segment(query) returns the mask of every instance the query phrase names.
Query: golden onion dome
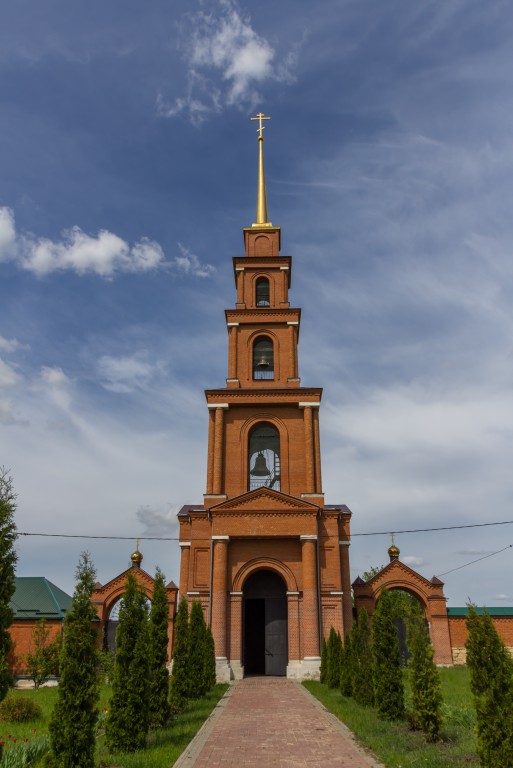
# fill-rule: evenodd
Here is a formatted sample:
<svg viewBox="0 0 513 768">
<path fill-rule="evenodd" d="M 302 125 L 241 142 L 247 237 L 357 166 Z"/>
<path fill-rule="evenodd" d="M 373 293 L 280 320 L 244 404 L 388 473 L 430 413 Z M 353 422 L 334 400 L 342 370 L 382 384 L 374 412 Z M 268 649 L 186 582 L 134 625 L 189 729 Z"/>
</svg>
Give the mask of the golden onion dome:
<svg viewBox="0 0 513 768">
<path fill-rule="evenodd" d="M 132 553 L 130 558 L 133 566 L 141 567 L 140 566 L 140 565 L 143 559 L 143 555 L 140 553 L 138 549 Z"/>
<path fill-rule="evenodd" d="M 398 547 L 394 544 L 393 544 L 389 547 L 388 551 L 388 555 L 389 553 L 390 560 L 398 559 L 400 554 L 400 551 Z"/>
</svg>

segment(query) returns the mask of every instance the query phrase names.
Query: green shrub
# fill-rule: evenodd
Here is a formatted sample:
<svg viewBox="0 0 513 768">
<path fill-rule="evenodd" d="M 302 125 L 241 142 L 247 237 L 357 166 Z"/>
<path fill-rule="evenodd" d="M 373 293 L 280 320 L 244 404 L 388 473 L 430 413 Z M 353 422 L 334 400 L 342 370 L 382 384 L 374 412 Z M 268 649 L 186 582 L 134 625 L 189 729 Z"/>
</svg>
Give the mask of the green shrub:
<svg viewBox="0 0 513 768">
<path fill-rule="evenodd" d="M 0 702 L 0 720 L 12 722 L 24 722 L 38 719 L 42 717 L 42 710 L 39 704 L 32 699 L 20 697 L 16 695 L 12 695 Z"/>
<path fill-rule="evenodd" d="M 348 633 L 345 638 L 345 642 L 341 649 L 340 658 L 340 674 L 339 683 L 340 691 L 343 696 L 350 697 L 353 695 L 353 676 L 352 667 L 353 661 L 351 641 L 351 637 Z"/>
<path fill-rule="evenodd" d="M 174 637 L 173 662 L 172 673 L 170 687 L 170 701 L 175 708 L 180 711 L 185 707 L 189 694 L 189 679 L 188 668 L 189 646 L 188 638 L 189 628 L 188 605 L 186 598 L 182 598 L 179 604 L 175 622 Z"/>
<path fill-rule="evenodd" d="M 154 727 L 163 727 L 170 717 L 168 698 L 169 694 L 169 674 L 167 668 L 168 629 L 168 606 L 164 575 L 158 566 L 156 571 L 149 623 L 149 676 L 150 680 L 149 693 L 149 708 L 150 724 Z"/>
<path fill-rule="evenodd" d="M 371 635 L 367 611 L 361 607 L 357 620 L 353 624 L 351 635 L 352 663 L 351 667 L 352 679 L 352 694 L 355 701 L 363 706 L 373 706 L 374 702 L 373 671 L 373 659 L 371 647 Z"/>
<path fill-rule="evenodd" d="M 329 688 L 336 688 L 339 686 L 340 676 L 340 660 L 342 643 L 340 635 L 333 627 L 331 627 L 327 645 L 326 672 L 326 679 L 325 681 Z"/>
<path fill-rule="evenodd" d="M 411 616 L 408 622 L 408 644 L 411 655 L 409 662 L 410 679 L 413 720 L 425 734 L 428 741 L 432 742 L 438 740 L 442 722 L 441 706 L 442 702 L 442 697 L 439 673 L 433 659 L 434 655 L 433 649 L 426 624 L 421 613 Z"/>
</svg>

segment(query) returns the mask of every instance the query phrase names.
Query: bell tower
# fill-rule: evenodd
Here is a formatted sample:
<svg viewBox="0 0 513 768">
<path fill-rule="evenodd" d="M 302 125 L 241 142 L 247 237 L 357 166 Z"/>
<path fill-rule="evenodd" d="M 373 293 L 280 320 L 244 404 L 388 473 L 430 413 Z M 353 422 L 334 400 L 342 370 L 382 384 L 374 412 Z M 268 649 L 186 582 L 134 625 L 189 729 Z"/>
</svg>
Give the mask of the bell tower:
<svg viewBox="0 0 513 768">
<path fill-rule="evenodd" d="M 190 600 L 200 599 L 214 635 L 219 679 L 231 679 L 247 673 L 280 674 L 301 678 L 318 676 L 322 636 L 333 626 L 342 633 L 350 628 L 352 617 L 349 572 L 349 524 L 351 513 L 345 505 L 325 505 L 322 491 L 319 422 L 322 388 L 302 388 L 298 372 L 298 344 L 301 310 L 289 304 L 293 258 L 280 253 L 282 231 L 268 220 L 264 163 L 264 121 L 270 119 L 261 113 L 250 119 L 258 121 L 258 172 L 256 222 L 243 229 L 245 255 L 234 257 L 235 307 L 225 311 L 228 340 L 228 367 L 225 387 L 206 391 L 209 423 L 206 491 L 203 504 L 183 507 L 179 514 L 181 557 L 180 592 Z"/>
</svg>

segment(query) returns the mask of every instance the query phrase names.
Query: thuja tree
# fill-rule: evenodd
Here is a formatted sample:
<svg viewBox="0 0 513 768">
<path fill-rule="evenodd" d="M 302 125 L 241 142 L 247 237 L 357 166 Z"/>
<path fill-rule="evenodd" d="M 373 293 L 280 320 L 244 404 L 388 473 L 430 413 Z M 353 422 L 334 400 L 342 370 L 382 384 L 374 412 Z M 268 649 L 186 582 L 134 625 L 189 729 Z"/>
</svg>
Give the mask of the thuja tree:
<svg viewBox="0 0 513 768">
<path fill-rule="evenodd" d="M 151 725 L 161 727 L 169 720 L 169 676 L 167 668 L 168 628 L 168 606 L 164 573 L 157 567 L 155 577 L 152 604 L 150 613 L 149 632 L 149 715 Z"/>
<path fill-rule="evenodd" d="M 49 726 L 51 756 L 49 764 L 65 768 L 94 768 L 95 730 L 98 714 L 99 686 L 97 672 L 98 661 L 97 634 L 93 624 L 97 612 L 91 603 L 91 596 L 94 586 L 96 574 L 89 553 L 85 552 L 81 555 L 76 571 L 76 585 L 70 610 L 66 616 L 64 627 L 64 638 L 60 661 L 60 671 L 61 679 L 57 691 L 58 698 L 52 714 Z"/>
<path fill-rule="evenodd" d="M 208 691 L 212 689 L 216 683 L 215 645 L 215 643 L 211 629 L 208 625 L 206 628 L 205 649 L 204 669 L 205 679 L 205 690 Z"/>
<path fill-rule="evenodd" d="M 16 506 L 16 496 L 13 490 L 12 481 L 5 468 L 0 468 L 0 701 L 4 700 L 12 680 L 8 666 L 8 656 L 12 643 L 8 629 L 13 619 L 13 613 L 10 607 L 10 603 L 15 591 L 15 569 L 17 558 L 15 550 L 15 544 L 17 535 L 14 517 Z"/>
<path fill-rule="evenodd" d="M 340 660 L 340 672 L 339 685 L 341 694 L 347 697 L 351 697 L 353 693 L 352 653 L 352 646 L 350 634 L 347 634 L 343 645 L 341 649 Z"/>
<path fill-rule="evenodd" d="M 373 671 L 373 656 L 371 646 L 371 636 L 368 615 L 365 609 L 361 607 L 357 619 L 353 624 L 351 635 L 351 644 L 352 662 L 351 666 L 352 680 L 352 694 L 355 701 L 364 706 L 373 706 L 374 702 Z"/>
<path fill-rule="evenodd" d="M 174 625 L 174 636 L 173 663 L 171 681 L 171 691 L 170 696 L 172 705 L 179 710 L 183 708 L 189 696 L 189 687 L 188 664 L 189 648 L 188 635 L 189 631 L 188 608 L 187 599 L 183 598 L 180 601 Z"/>
<path fill-rule="evenodd" d="M 340 653 L 342 644 L 340 635 L 332 626 L 331 628 L 327 643 L 326 677 L 326 684 L 331 688 L 339 687 L 340 675 Z"/>
<path fill-rule="evenodd" d="M 189 698 L 196 699 L 204 695 L 206 691 L 205 662 L 206 644 L 206 625 L 204 619 L 203 610 L 199 601 L 192 601 L 189 623 L 188 644 L 189 644 L 188 659 L 189 681 Z"/>
<path fill-rule="evenodd" d="M 374 671 L 373 675 L 375 703 L 379 717 L 388 720 L 401 719 L 404 715 L 404 691 L 397 633 L 394 621 L 394 602 L 389 591 L 385 589 L 381 593 L 373 616 L 372 639 L 372 649 L 374 660 Z"/>
<path fill-rule="evenodd" d="M 119 622 L 116 634 L 116 654 L 112 687 L 112 694 L 106 726 L 106 742 L 109 750 L 131 752 L 144 747 L 149 726 L 149 670 L 148 615 L 145 594 L 138 588 L 134 575 L 130 569 L 119 613 Z"/>
<path fill-rule="evenodd" d="M 478 742 L 477 750 L 482 765 L 488 768 L 502 768 L 513 764 L 513 661 L 498 634 L 489 615 L 485 612 L 479 616 L 474 606 L 470 606 L 467 621 L 468 636 L 466 644 L 467 654 L 467 663 L 470 673 L 470 683 L 475 703 L 477 719 L 476 729 Z"/>
<path fill-rule="evenodd" d="M 434 661 L 434 653 L 427 626 L 422 613 L 418 611 L 409 617 L 407 624 L 408 646 L 410 652 L 409 667 L 412 712 L 414 722 L 425 733 L 427 740 L 432 742 L 438 740 L 442 722 L 441 708 L 442 704 L 442 697 L 439 673 Z"/>
</svg>

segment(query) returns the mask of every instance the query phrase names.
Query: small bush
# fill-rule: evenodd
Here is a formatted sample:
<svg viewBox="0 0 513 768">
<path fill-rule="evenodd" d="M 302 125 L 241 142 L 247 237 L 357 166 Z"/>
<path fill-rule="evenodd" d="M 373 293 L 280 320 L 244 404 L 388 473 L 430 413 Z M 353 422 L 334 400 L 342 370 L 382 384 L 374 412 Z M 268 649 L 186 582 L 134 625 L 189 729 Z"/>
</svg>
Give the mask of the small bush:
<svg viewBox="0 0 513 768">
<path fill-rule="evenodd" d="M 39 704 L 31 699 L 14 696 L 10 696 L 0 703 L 0 719 L 11 722 L 22 722 L 36 720 L 42 717 L 42 710 Z"/>
</svg>

